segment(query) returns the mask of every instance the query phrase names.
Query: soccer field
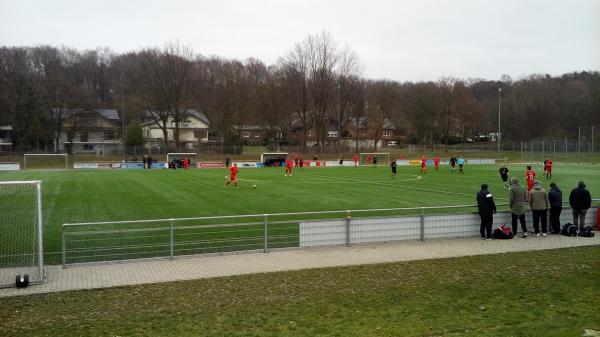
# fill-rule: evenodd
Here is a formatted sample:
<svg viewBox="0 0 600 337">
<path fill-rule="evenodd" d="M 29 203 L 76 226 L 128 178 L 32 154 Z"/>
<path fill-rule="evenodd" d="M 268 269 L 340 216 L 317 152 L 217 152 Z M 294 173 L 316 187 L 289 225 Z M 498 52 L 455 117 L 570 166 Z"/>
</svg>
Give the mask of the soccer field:
<svg viewBox="0 0 600 337">
<path fill-rule="evenodd" d="M 507 194 L 498 173 L 498 165 L 466 165 L 464 174 L 451 174 L 448 167 L 444 166 L 437 172 L 431 168 L 421 177 L 417 166 L 399 166 L 397 178 L 392 179 L 389 167 L 306 168 L 302 170 L 295 169 L 292 177 L 286 177 L 282 168 L 239 169 L 239 189 L 224 188 L 226 169 L 199 169 L 187 171 L 174 171 L 161 169 L 143 170 L 85 170 L 0 172 L 0 180 L 43 180 L 44 240 L 45 250 L 51 263 L 56 263 L 60 249 L 60 226 L 65 223 L 171 218 L 229 215 L 387 208 L 457 205 L 474 205 L 476 193 L 481 183 L 488 183 L 497 203 L 507 203 Z M 600 189 L 600 167 L 596 165 L 559 165 L 555 166 L 553 180 L 562 188 L 566 201 L 569 192 L 580 180 L 584 180 L 593 197 L 597 197 Z M 508 165 L 511 175 L 522 179 L 525 169 L 525 164 Z M 542 173 L 538 165 L 537 170 L 541 182 L 547 186 L 551 181 L 541 177 Z"/>
</svg>

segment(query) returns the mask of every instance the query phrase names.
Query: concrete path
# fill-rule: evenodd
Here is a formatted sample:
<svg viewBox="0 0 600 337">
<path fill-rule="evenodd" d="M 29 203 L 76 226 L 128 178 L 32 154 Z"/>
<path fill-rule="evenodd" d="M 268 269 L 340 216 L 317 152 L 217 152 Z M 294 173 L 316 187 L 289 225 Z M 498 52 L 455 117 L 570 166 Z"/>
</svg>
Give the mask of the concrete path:
<svg viewBox="0 0 600 337">
<path fill-rule="evenodd" d="M 261 253 L 190 257 L 173 260 L 152 260 L 96 265 L 73 266 L 63 270 L 61 266 L 48 266 L 48 280 L 43 284 L 21 289 L 12 288 L 0 289 L 0 297 L 24 295 L 85 289 L 92 289 L 173 281 L 294 270 L 416 260 L 490 254 L 521 251 L 541 250 L 581 246 L 600 245 L 600 235 L 593 238 L 583 238 L 555 235 L 544 238 L 530 237 L 526 239 L 500 240 L 485 241 L 477 238 L 440 240 L 432 240 L 424 242 L 410 241 L 393 244 L 327 248 L 286 250 Z"/>
</svg>

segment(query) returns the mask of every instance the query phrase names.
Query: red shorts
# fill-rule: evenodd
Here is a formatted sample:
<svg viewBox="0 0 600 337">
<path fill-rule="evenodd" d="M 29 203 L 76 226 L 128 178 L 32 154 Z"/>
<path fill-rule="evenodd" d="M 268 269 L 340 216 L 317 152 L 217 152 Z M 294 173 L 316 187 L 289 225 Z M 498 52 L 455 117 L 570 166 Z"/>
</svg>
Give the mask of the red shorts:
<svg viewBox="0 0 600 337">
<path fill-rule="evenodd" d="M 238 180 L 237 179 L 236 175 L 231 175 L 230 178 L 231 182 L 232 181 Z"/>
<path fill-rule="evenodd" d="M 426 168 L 426 165 L 422 164 L 421 163 L 421 168 Z"/>
<path fill-rule="evenodd" d="M 548 172 L 551 172 L 552 171 L 552 167 L 550 166 L 545 169 L 547 173 Z"/>
</svg>

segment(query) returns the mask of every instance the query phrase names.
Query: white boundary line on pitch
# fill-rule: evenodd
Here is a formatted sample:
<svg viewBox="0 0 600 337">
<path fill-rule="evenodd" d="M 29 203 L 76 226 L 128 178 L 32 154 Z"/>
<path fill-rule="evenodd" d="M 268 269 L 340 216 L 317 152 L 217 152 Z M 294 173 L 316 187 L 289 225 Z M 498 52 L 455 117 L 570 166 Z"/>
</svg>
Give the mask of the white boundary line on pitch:
<svg viewBox="0 0 600 337">
<path fill-rule="evenodd" d="M 364 182 L 366 181 L 347 180 L 349 181 L 339 182 L 307 181 L 302 181 L 303 184 L 341 184 L 339 183 L 346 184 L 352 184 L 358 182 Z M 274 180 L 252 179 L 238 179 L 239 181 L 260 182 L 273 183 L 277 183 L 281 180 Z M 417 175 L 409 175 L 417 178 L 403 179 L 395 179 L 392 181 L 398 181 L 402 182 L 407 181 L 414 181 L 422 179 L 422 177 Z M 379 184 L 384 184 L 388 187 L 388 184 L 383 181 L 368 181 L 368 183 Z M 311 175 L 312 177 L 323 178 L 331 178 L 326 176 L 315 175 Z"/>
<path fill-rule="evenodd" d="M 399 186 L 397 187 L 408 189 L 418 190 L 430 192 L 444 193 L 449 194 L 456 195 L 471 196 L 475 196 L 472 194 L 457 192 L 451 192 L 443 190 L 436 190 L 416 187 L 406 186 Z M 341 180 L 351 181 L 359 183 L 364 183 L 394 187 L 394 185 L 389 184 L 385 184 L 372 181 L 353 180 L 345 178 L 333 177 L 316 175 L 312 175 L 319 177 L 336 179 Z M 506 198 L 496 197 L 496 199 L 501 200 L 507 200 Z M 421 179 L 423 177 L 417 176 Z M 413 180 L 419 180 L 418 178 Z"/>
</svg>

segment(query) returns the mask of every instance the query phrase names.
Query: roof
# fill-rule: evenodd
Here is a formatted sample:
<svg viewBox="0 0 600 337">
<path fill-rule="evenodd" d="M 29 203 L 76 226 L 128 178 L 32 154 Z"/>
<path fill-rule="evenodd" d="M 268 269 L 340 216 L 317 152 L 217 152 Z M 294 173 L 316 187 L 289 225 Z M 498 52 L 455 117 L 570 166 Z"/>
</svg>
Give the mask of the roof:
<svg viewBox="0 0 600 337">
<path fill-rule="evenodd" d="M 207 125 L 210 126 L 210 122 L 206 115 L 202 112 L 198 111 L 194 109 L 187 109 L 184 111 L 184 115 L 188 116 L 192 116 L 198 119 L 203 122 Z M 141 123 L 140 122 L 140 126 L 144 126 L 153 124 L 154 122 L 151 118 L 151 116 L 156 114 L 155 112 L 147 111 L 143 113 L 143 114 L 145 121 Z"/>
<path fill-rule="evenodd" d="M 60 111 L 64 112 L 64 117 L 68 116 L 72 113 L 79 113 L 85 111 L 90 111 L 98 113 L 101 116 L 109 120 L 120 120 L 120 118 L 117 110 L 115 109 L 93 109 L 85 108 L 63 109 L 53 108 L 52 110 L 55 115 Z"/>
<path fill-rule="evenodd" d="M 355 126 L 358 125 L 359 129 L 361 127 L 367 126 L 365 125 L 368 124 L 368 118 L 367 116 L 363 116 L 358 118 L 358 124 L 357 122 L 357 118 L 355 117 L 349 117 L 348 120 L 350 122 Z M 387 118 L 384 118 L 382 125 L 382 128 L 385 129 L 391 130 L 395 130 L 397 129 L 395 125 Z"/>
</svg>

